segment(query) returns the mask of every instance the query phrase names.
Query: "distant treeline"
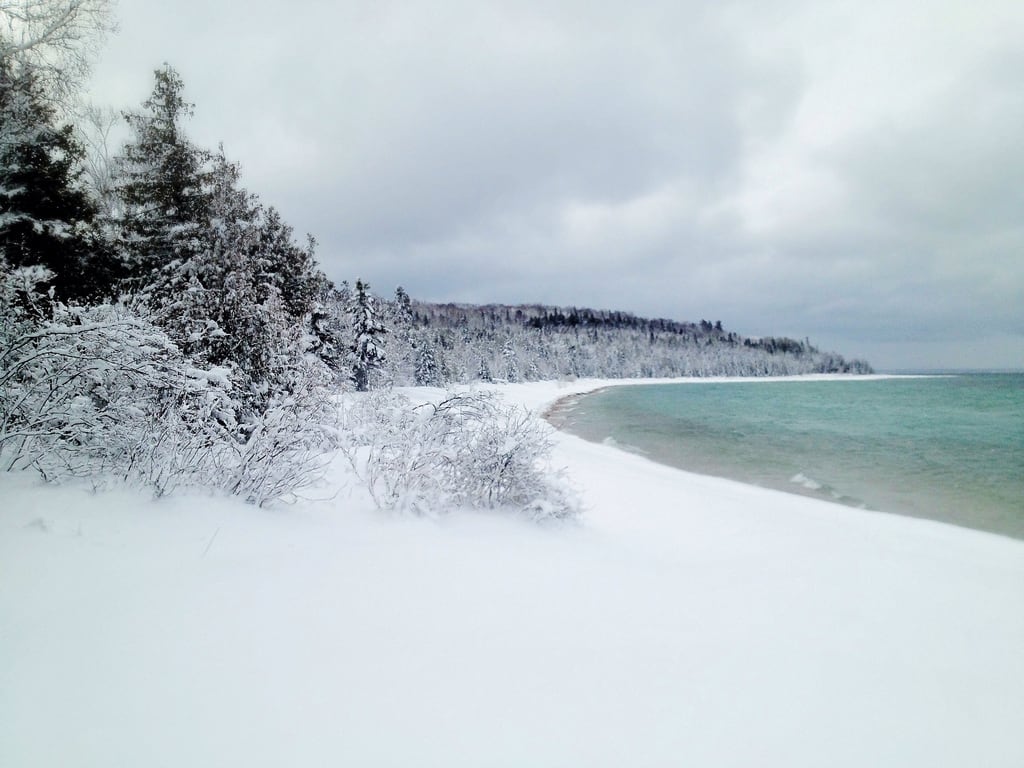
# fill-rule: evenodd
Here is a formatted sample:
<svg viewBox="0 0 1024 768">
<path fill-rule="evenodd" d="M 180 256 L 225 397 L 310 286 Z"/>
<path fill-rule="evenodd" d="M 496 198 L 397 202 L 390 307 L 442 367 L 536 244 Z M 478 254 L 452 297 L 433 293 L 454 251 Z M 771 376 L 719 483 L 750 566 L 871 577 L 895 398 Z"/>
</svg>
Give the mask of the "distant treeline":
<svg viewBox="0 0 1024 768">
<path fill-rule="evenodd" d="M 380 332 L 374 337 L 381 363 L 370 379 L 378 384 L 438 386 L 475 381 L 529 381 L 574 377 L 637 378 L 687 376 L 760 376 L 817 373 L 871 373 L 871 368 L 864 360 L 845 360 L 841 355 L 821 351 L 808 341 L 781 337 L 745 337 L 723 328 L 721 321 L 686 322 L 638 317 L 628 312 L 539 305 L 501 305 L 437 304 L 413 300 L 399 287 L 393 300 L 385 301 L 377 312 Z M 352 304 L 352 292 L 344 282 L 336 293 L 335 321 L 354 316 L 343 309 Z M 347 329 L 342 334 L 359 336 L 359 329 Z"/>
</svg>

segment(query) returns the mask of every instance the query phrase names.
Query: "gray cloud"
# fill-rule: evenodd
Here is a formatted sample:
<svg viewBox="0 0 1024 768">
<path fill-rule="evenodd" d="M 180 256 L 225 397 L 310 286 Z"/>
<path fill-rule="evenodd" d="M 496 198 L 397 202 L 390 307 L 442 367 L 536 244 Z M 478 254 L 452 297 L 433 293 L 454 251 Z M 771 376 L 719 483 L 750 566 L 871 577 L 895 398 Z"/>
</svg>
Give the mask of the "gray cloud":
<svg viewBox="0 0 1024 768">
<path fill-rule="evenodd" d="M 716 318 L 745 333 L 806 335 L 884 365 L 1024 365 L 1024 229 L 1021 225 L 1024 169 L 1024 78 L 1018 36 L 1024 13 L 1017 3 L 990 2 L 974 9 L 952 0 L 929 7 L 927 17 L 913 3 L 643 2 L 636 8 L 602 8 L 583 2 L 300 2 L 295 4 L 198 2 L 138 2 L 121 8 L 122 26 L 96 71 L 95 96 L 122 106 L 135 105 L 148 93 L 150 71 L 166 59 L 180 69 L 197 108 L 192 135 L 209 146 L 223 140 L 230 156 L 242 161 L 247 185 L 321 242 L 320 258 L 334 279 L 364 277 L 383 293 L 401 283 L 415 296 L 438 300 L 551 302 L 605 307 L 683 319 Z"/>
</svg>

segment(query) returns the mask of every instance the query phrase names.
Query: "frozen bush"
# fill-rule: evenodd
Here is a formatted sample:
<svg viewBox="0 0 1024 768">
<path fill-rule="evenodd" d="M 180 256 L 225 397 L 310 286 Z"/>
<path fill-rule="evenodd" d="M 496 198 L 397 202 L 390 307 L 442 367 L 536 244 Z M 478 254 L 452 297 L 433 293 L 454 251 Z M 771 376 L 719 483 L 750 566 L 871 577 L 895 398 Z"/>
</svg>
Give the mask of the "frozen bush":
<svg viewBox="0 0 1024 768">
<path fill-rule="evenodd" d="M 322 362 L 309 356 L 295 359 L 289 371 L 289 389 L 274 395 L 262 411 L 248 416 L 238 430 L 240 438 L 230 444 L 234 452 L 231 470 L 225 477 L 226 486 L 232 493 L 244 496 L 250 501 L 261 505 L 268 501 L 292 497 L 297 490 L 313 485 L 322 478 L 326 464 L 325 456 L 338 446 L 338 405 L 329 395 L 328 384 L 332 374 Z"/>
<path fill-rule="evenodd" d="M 158 497 L 182 487 L 220 488 L 259 504 L 288 497 L 320 478 L 324 455 L 335 448 L 337 411 L 328 396 L 326 368 L 320 362 L 299 356 L 280 372 L 285 380 L 264 409 L 254 413 L 238 400 L 230 367 L 199 367 L 191 363 L 161 330 L 118 305 L 66 307 L 36 289 L 50 274 L 38 267 L 0 272 L 0 466 L 7 471 L 32 468 L 46 479 L 88 478 L 96 487 L 114 481 L 151 488 Z"/>
<path fill-rule="evenodd" d="M 344 453 L 380 508 L 432 512 L 448 508 L 493 508 L 514 510 L 539 519 L 572 517 L 576 512 L 576 501 L 560 474 L 550 468 L 550 443 L 546 426 L 524 409 L 507 407 L 492 393 L 475 392 L 449 395 L 440 402 L 414 406 L 408 399 L 393 393 L 374 393 L 354 399 L 345 410 Z"/>
</svg>

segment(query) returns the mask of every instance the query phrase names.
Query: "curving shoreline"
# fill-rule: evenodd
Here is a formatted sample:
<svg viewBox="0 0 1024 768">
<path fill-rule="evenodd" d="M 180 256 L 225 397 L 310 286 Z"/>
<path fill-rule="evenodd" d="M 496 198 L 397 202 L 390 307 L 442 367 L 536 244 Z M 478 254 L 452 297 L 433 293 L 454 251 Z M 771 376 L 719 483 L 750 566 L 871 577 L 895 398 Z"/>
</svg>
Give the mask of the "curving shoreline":
<svg viewBox="0 0 1024 768">
<path fill-rule="evenodd" d="M 844 507 L 948 524 L 967 530 L 984 532 L 1021 540 L 1021 521 L 1006 506 L 1006 485 L 993 498 L 980 485 L 971 496 L 970 485 L 951 485 L 947 492 L 933 485 L 912 492 L 920 471 L 909 464 L 905 471 L 896 456 L 886 464 L 886 450 L 882 444 L 872 443 L 871 451 L 879 450 L 876 468 L 893 467 L 893 472 L 883 472 L 873 480 L 874 470 L 866 475 L 873 453 L 850 453 L 848 458 L 826 445 L 817 460 L 808 456 L 800 460 L 801 442 L 783 442 L 797 449 L 791 461 L 786 453 L 779 454 L 783 461 L 767 460 L 767 464 L 746 466 L 753 456 L 748 450 L 742 464 L 735 464 L 737 456 L 730 447 L 721 461 L 716 460 L 713 445 L 699 455 L 683 448 L 679 453 L 664 440 L 671 440 L 668 432 L 650 444 L 639 435 L 623 438 L 618 429 L 628 429 L 623 422 L 614 432 L 617 438 L 637 446 L 625 446 L 600 436 L 613 432 L 597 433 L 603 420 L 589 424 L 585 415 L 573 425 L 570 413 L 586 398 L 617 386 L 630 386 L 647 384 L 756 383 L 760 381 L 785 382 L 830 381 L 862 381 L 935 377 L 878 375 L 869 377 L 833 376 L 760 379 L 689 379 L 608 381 L 601 380 L 573 383 L 571 393 L 558 395 L 541 409 L 542 416 L 555 428 L 590 442 L 600 443 L 622 452 L 642 455 L 650 460 L 685 472 L 724 479 Z M 766 439 L 755 432 L 752 436 L 759 446 Z M 867 450 L 869 445 L 853 442 L 854 449 Z M 845 445 L 845 441 L 837 434 L 835 445 Z M 860 463 L 861 470 L 851 469 Z"/>
</svg>

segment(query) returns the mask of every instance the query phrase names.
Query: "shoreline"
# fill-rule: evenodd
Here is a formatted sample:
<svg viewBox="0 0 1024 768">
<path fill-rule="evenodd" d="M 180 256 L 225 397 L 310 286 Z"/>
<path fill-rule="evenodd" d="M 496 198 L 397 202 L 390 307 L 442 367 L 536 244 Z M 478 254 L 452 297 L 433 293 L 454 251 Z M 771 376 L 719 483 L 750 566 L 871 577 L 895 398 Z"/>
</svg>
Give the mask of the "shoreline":
<svg viewBox="0 0 1024 768">
<path fill-rule="evenodd" d="M 539 415 L 549 421 L 549 416 L 561 410 L 568 401 L 615 387 L 632 386 L 648 386 L 674 384 L 767 383 L 821 381 L 869 381 L 899 378 L 921 378 L 929 375 L 923 374 L 807 374 L 805 375 L 753 377 L 720 376 L 710 377 L 642 378 L 608 379 L 583 379 L 575 381 L 558 382 L 559 386 L 573 387 L 574 391 L 561 396 L 547 404 Z M 581 389 L 574 389 L 576 384 L 584 385 Z M 550 382 L 535 382 L 542 385 Z"/>
<path fill-rule="evenodd" d="M 583 379 L 572 381 L 558 382 L 558 386 L 573 388 L 573 391 L 558 397 L 546 405 L 540 414 L 546 421 L 549 415 L 561 409 L 564 402 L 615 387 L 679 384 L 764 383 L 823 381 L 872 381 L 896 379 L 946 377 L 957 374 L 918 374 L 811 374 L 787 376 L 744 377 L 732 376 L 655 378 L 595 379 Z M 534 382 L 538 384 L 546 384 L 551 382 Z M 577 384 L 582 388 L 576 389 Z"/>
<path fill-rule="evenodd" d="M 729 474 L 704 471 L 662 459 L 643 450 L 633 450 L 612 440 L 608 441 L 582 436 L 567 428 L 569 413 L 584 398 L 618 386 L 634 386 L 675 384 L 834 381 L 870 381 L 913 378 L 932 378 L 932 374 L 880 374 L 860 375 L 838 374 L 819 374 L 803 376 L 777 377 L 721 377 L 658 379 L 582 380 L 573 391 L 555 398 L 540 410 L 541 417 L 562 434 L 569 435 L 591 444 L 608 448 L 619 454 L 632 456 L 697 477 L 716 479 L 771 493 L 781 493 L 787 496 L 827 504 L 830 509 L 843 509 L 875 515 L 883 515 L 950 526 L 958 530 L 995 536 L 1017 542 L 1024 541 L 1019 535 L 1001 530 L 966 523 L 962 520 L 941 515 L 941 509 L 934 514 L 924 514 L 909 510 L 870 505 L 861 499 L 819 493 L 820 488 L 811 487 L 791 479 L 789 484 L 777 483 L 762 484 Z M 950 374 L 935 374 L 942 378 Z"/>
</svg>

